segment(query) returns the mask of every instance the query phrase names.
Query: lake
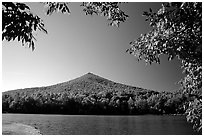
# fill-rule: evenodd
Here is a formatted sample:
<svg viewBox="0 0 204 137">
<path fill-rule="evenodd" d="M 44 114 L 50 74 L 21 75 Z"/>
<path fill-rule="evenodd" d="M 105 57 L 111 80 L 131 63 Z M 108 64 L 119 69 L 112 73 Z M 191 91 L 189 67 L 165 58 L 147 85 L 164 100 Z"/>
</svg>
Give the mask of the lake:
<svg viewBox="0 0 204 137">
<path fill-rule="evenodd" d="M 193 131 L 191 125 L 186 122 L 185 116 L 155 115 L 151 115 L 129 116 L 112 116 L 78 115 L 54 115 L 32 114 L 2 114 L 2 124 L 16 123 L 20 123 L 32 126 L 38 128 L 42 134 L 53 135 L 193 135 L 198 133 Z"/>
</svg>

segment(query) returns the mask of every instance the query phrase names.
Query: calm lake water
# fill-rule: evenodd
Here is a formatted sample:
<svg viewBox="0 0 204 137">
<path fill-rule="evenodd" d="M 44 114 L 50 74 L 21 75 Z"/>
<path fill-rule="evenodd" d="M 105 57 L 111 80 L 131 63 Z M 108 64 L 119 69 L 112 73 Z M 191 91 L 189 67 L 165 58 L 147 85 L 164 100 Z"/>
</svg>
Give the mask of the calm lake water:
<svg viewBox="0 0 204 137">
<path fill-rule="evenodd" d="M 168 115 L 162 116 L 151 115 L 133 116 L 106 116 L 84 115 L 52 115 L 30 114 L 2 114 L 2 119 L 3 125 L 6 124 L 15 122 L 16 123 L 21 123 L 37 127 L 42 134 L 53 135 L 111 135 L 155 135 L 159 134 L 166 135 L 192 135 L 197 133 L 193 131 L 191 125 L 187 123 L 184 116 L 166 116 Z"/>
</svg>

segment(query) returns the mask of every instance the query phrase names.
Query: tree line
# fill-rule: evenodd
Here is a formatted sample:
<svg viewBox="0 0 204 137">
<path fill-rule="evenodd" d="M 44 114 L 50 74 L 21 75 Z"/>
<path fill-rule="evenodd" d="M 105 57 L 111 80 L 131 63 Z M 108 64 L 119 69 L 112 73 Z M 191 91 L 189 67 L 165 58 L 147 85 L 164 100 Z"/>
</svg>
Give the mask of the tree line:
<svg viewBox="0 0 204 137">
<path fill-rule="evenodd" d="M 45 114 L 77 114 L 84 115 L 82 114 L 89 115 L 130 115 L 153 114 L 185 114 L 185 108 L 188 104 L 188 101 L 194 98 L 180 92 L 159 92 L 151 91 L 139 92 L 132 94 L 133 93 L 115 92 L 104 92 L 96 94 L 96 93 L 92 94 L 88 94 L 81 92 L 76 94 L 65 92 L 60 93 L 46 92 L 39 92 L 32 93 L 28 93 L 24 92 L 11 94 L 3 93 L 2 100 L 2 113 L 22 113 Z"/>
</svg>

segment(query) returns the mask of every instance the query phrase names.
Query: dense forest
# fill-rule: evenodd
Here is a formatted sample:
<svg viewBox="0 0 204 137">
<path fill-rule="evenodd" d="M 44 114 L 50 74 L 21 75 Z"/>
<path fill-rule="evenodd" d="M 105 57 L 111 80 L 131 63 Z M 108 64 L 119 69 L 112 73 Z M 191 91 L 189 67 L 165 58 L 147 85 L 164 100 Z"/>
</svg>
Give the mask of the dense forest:
<svg viewBox="0 0 204 137">
<path fill-rule="evenodd" d="M 123 93 L 117 92 L 119 93 L 104 92 L 96 94 L 80 94 L 59 93 L 46 92 L 44 93 L 38 92 L 30 94 L 27 94 L 24 92 L 20 93 L 17 93 L 13 95 L 7 94 L 3 94 L 2 100 L 3 108 L 3 112 L 10 113 L 31 113 L 54 114 L 88 114 L 92 115 L 97 114 L 117 115 L 121 115 L 152 114 L 183 114 L 185 111 L 185 104 L 188 98 L 188 97 L 181 93 L 173 92 L 175 93 L 167 92 L 160 92 L 162 93 L 154 92 L 139 92 L 135 95 L 133 94 Z"/>
<path fill-rule="evenodd" d="M 126 115 L 149 114 L 185 114 L 185 107 L 188 101 L 193 98 L 188 95 L 184 94 L 180 91 L 176 92 L 160 92 L 134 87 L 129 86 L 122 84 L 116 83 L 98 76 L 91 73 L 88 74 L 73 80 L 55 85 L 46 87 L 24 89 L 11 91 L 3 92 L 2 97 L 2 108 L 3 113 L 25 113 L 58 114 L 70 114 L 103 115 Z"/>
</svg>

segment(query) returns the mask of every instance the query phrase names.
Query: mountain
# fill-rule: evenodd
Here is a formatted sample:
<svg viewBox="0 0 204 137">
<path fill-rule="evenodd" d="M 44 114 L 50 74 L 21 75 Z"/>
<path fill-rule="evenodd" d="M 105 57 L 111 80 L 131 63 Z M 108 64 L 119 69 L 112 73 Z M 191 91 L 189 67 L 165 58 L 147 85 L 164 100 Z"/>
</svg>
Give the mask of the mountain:
<svg viewBox="0 0 204 137">
<path fill-rule="evenodd" d="M 144 91 L 150 91 L 148 90 L 123 84 L 117 83 L 99 76 L 89 72 L 89 73 L 77 78 L 66 82 L 60 83 L 54 85 L 43 87 L 28 88 L 22 89 L 13 90 L 5 92 L 3 92 L 8 94 L 11 93 L 16 93 L 27 92 L 29 95 L 29 93 L 40 92 L 63 93 L 66 92 L 74 94 L 83 93 L 87 93 L 87 94 L 91 93 L 91 94 L 95 93 L 97 94 L 101 92 L 121 92 L 130 93 Z"/>
<path fill-rule="evenodd" d="M 119 83 L 117 83 L 99 76 L 91 73 L 87 73 L 87 74 L 72 80 L 54 85 L 44 87 L 40 87 L 21 89 L 14 90 L 8 91 L 2 93 L 2 113 L 13 113 L 56 114 L 75 114 L 79 115 L 83 114 L 98 115 L 124 115 L 147 114 L 169 114 L 184 113 L 183 107 L 187 99 L 187 97 L 180 92 L 176 93 L 169 92 L 158 92 L 154 91 L 131 86 Z"/>
</svg>

